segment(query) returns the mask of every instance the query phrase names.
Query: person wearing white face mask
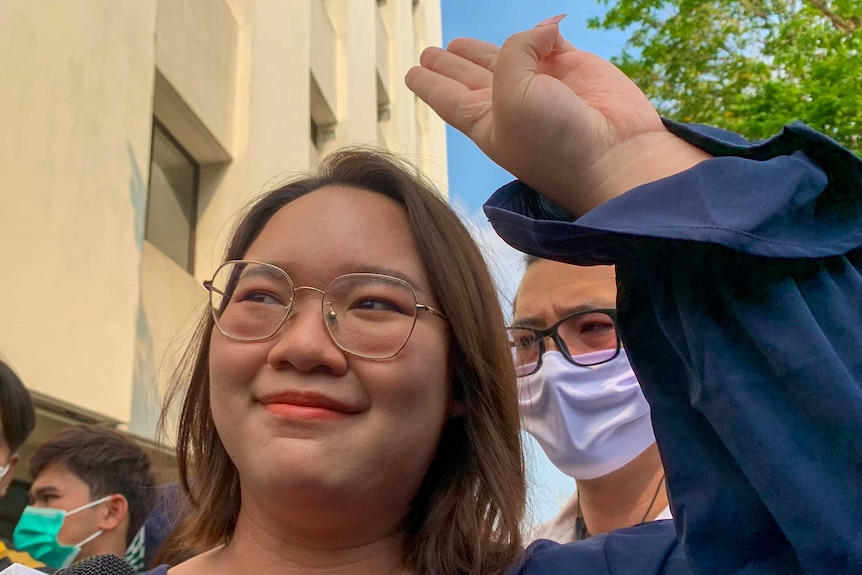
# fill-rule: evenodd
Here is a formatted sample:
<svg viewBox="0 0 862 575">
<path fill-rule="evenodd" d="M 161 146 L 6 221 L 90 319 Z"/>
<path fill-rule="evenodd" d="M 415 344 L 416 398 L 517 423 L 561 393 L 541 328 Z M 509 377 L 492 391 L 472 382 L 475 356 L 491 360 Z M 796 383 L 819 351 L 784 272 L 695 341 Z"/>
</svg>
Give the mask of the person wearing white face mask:
<svg viewBox="0 0 862 575">
<path fill-rule="evenodd" d="M 15 469 L 19 461 L 18 449 L 26 440 L 35 427 L 35 410 L 29 393 L 20 379 L 10 366 L 0 360 L 0 435 L 0 498 L 5 497 L 13 478 Z M 25 551 L 13 547 L 12 543 L 0 537 L 0 572 L 15 563 L 49 573 L 55 571 Z"/>
<path fill-rule="evenodd" d="M 664 474 L 650 420 L 650 411 L 615 329 L 616 284 L 613 266 L 578 267 L 528 256 L 526 270 L 515 300 L 513 325 L 508 329 L 517 371 L 522 425 L 538 442 L 553 464 L 576 481 L 577 491 L 554 518 L 534 528 L 530 538 L 568 542 L 648 521 L 672 518 L 668 504 Z"/>
</svg>

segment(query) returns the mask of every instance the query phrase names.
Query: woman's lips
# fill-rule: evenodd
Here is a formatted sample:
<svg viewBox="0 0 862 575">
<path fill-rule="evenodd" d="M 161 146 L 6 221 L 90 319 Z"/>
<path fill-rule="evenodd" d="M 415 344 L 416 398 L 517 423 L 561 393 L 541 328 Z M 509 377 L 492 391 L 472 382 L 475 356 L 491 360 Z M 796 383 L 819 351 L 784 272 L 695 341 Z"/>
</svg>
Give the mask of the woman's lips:
<svg viewBox="0 0 862 575">
<path fill-rule="evenodd" d="M 265 410 L 274 415 L 291 419 L 312 420 L 321 420 L 334 419 L 357 413 L 361 410 L 329 396 L 315 392 L 299 391 L 285 391 L 264 396 L 259 401 Z"/>
</svg>

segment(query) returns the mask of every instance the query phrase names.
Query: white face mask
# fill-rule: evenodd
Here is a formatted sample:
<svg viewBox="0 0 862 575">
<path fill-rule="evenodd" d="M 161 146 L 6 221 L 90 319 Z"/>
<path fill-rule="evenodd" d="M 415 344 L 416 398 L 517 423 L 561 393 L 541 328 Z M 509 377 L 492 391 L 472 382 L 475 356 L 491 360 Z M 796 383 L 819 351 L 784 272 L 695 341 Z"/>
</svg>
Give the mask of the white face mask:
<svg viewBox="0 0 862 575">
<path fill-rule="evenodd" d="M 11 467 L 11 461 L 4 466 L 0 466 L 0 480 L 2 480 L 6 475 Z"/>
<path fill-rule="evenodd" d="M 520 378 L 518 382 L 520 411 L 523 426 L 539 443 L 553 464 L 566 474 L 576 479 L 590 479 L 606 475 L 628 464 L 655 442 L 650 416 L 649 406 L 632 371 L 625 352 L 621 350 L 618 356 L 609 362 L 589 367 L 582 367 L 571 364 L 559 352 L 551 351 L 544 353 L 539 371 L 533 375 Z"/>
</svg>

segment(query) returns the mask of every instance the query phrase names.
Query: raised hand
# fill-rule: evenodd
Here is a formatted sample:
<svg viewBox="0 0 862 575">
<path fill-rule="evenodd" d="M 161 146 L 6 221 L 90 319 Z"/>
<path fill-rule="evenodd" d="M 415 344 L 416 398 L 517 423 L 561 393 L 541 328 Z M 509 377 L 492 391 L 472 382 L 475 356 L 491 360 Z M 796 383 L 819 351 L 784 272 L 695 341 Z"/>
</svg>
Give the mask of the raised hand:
<svg viewBox="0 0 862 575">
<path fill-rule="evenodd" d="M 709 156 L 666 131 L 657 114 L 643 93 L 613 65 L 590 53 L 579 50 L 561 38 L 556 19 L 510 37 L 501 48 L 475 39 L 457 39 L 445 50 L 430 47 L 423 52 L 419 66 L 410 70 L 405 78 L 407 85 L 448 123 L 466 134 L 495 162 L 577 216 L 638 185 L 684 170 Z"/>
</svg>

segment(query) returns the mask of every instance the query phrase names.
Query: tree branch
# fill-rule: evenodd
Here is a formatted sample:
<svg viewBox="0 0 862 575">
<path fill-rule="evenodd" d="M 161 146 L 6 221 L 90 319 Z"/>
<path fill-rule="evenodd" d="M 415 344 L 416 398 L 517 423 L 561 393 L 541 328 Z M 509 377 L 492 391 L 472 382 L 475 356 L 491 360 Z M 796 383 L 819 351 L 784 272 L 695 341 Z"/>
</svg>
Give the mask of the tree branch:
<svg viewBox="0 0 862 575">
<path fill-rule="evenodd" d="M 857 16 L 853 16 L 848 20 L 841 17 L 831 10 L 827 4 L 822 0 L 803 0 L 808 4 L 820 12 L 829 19 L 833 26 L 840 30 L 849 34 L 854 32 L 860 28 L 860 18 Z"/>
</svg>

